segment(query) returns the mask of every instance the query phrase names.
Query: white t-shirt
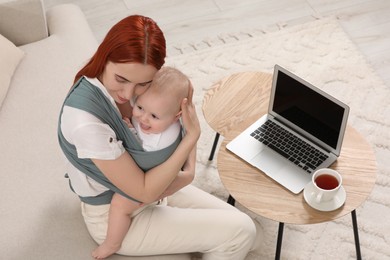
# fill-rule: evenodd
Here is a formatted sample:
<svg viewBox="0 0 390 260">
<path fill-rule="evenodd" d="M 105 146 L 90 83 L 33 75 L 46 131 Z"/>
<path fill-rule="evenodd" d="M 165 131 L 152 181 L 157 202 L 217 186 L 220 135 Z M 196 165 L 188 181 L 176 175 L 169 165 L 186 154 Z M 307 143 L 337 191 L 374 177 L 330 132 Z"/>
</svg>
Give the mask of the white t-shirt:
<svg viewBox="0 0 390 260">
<path fill-rule="evenodd" d="M 145 134 L 141 129 L 138 121 L 132 118 L 132 123 L 136 131 L 136 134 L 140 140 L 143 147 L 147 151 L 154 151 L 162 149 L 167 147 L 176 141 L 181 131 L 181 125 L 179 120 L 169 126 L 164 132 L 156 134 Z"/>
<path fill-rule="evenodd" d="M 61 130 L 65 139 L 76 147 L 78 158 L 89 158 L 107 160 L 114 160 L 121 156 L 125 151 L 121 141 L 117 139 L 115 132 L 106 124 L 86 111 L 68 106 L 64 106 L 63 112 L 61 118 Z M 100 184 L 80 171 L 67 161 L 67 172 L 74 190 L 77 194 L 83 197 L 90 196 L 96 196 L 108 190 L 109 189 Z M 161 134 L 151 135 L 150 136 L 138 131 L 139 136 L 143 143 L 144 149 L 148 151 L 161 149 L 172 144 L 180 133 L 180 121 L 173 125 L 169 129 Z M 106 89 L 97 78 L 86 78 L 89 82 L 100 89 L 116 109 L 118 109 L 114 100 L 109 94 Z M 139 126 L 136 122 L 135 126 Z"/>
</svg>

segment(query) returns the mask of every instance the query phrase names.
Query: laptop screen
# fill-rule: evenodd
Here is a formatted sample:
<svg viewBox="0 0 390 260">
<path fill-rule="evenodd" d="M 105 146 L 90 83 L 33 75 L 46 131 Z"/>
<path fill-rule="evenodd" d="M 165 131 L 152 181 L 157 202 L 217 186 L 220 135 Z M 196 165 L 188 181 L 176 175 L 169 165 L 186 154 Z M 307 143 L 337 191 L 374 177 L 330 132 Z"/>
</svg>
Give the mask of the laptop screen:
<svg viewBox="0 0 390 260">
<path fill-rule="evenodd" d="M 275 112 L 284 119 L 294 124 L 320 140 L 334 149 L 337 149 L 340 133 L 342 126 L 345 109 L 343 107 L 326 97 L 317 90 L 315 91 L 312 86 L 310 87 L 286 74 L 281 71 L 278 71 L 277 80 L 274 92 L 274 98 L 272 107 L 272 111 Z"/>
</svg>

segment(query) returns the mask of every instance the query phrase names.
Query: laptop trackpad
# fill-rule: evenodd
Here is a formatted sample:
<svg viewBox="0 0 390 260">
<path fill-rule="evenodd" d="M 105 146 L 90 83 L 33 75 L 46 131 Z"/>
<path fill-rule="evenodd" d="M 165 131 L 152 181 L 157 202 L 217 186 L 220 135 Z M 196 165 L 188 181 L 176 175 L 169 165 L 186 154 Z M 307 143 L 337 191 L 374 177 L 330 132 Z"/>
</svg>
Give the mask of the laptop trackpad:
<svg viewBox="0 0 390 260">
<path fill-rule="evenodd" d="M 268 149 L 264 149 L 264 150 L 255 156 L 250 162 L 253 165 L 257 167 L 267 174 L 268 173 L 276 173 L 280 171 L 286 164 L 286 161 L 282 158 L 278 158 L 279 156 L 274 152 Z"/>
</svg>

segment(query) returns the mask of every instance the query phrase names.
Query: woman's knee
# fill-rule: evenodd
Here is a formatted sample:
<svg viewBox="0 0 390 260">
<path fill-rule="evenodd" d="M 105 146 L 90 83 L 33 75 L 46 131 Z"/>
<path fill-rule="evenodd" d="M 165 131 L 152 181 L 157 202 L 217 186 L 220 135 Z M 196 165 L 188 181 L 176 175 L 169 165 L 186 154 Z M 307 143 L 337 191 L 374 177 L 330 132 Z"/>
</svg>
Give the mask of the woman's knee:
<svg viewBox="0 0 390 260">
<path fill-rule="evenodd" d="M 237 224 L 239 229 L 241 229 L 241 232 L 243 236 L 249 243 L 254 241 L 256 237 L 256 227 L 251 217 L 250 217 L 246 214 L 242 212 L 238 212 L 237 214 L 239 215 Z"/>
<path fill-rule="evenodd" d="M 219 237 L 222 239 L 219 244 L 216 244 L 216 247 L 210 249 L 204 253 L 203 258 L 207 260 L 224 259 L 245 259 L 246 256 L 253 248 L 256 237 L 256 227 L 253 221 L 249 216 L 242 212 L 238 211 L 230 211 L 226 212 L 226 217 L 224 221 L 221 221 L 225 227 L 223 231 L 226 231 L 223 236 Z"/>
<path fill-rule="evenodd" d="M 246 214 L 242 212 L 237 210 L 238 211 L 230 211 L 226 212 L 225 220 L 221 220 L 221 223 L 224 227 L 227 233 L 225 235 L 226 237 L 230 237 L 232 243 L 240 247 L 252 247 L 253 242 L 256 238 L 256 227 L 251 217 Z"/>
</svg>

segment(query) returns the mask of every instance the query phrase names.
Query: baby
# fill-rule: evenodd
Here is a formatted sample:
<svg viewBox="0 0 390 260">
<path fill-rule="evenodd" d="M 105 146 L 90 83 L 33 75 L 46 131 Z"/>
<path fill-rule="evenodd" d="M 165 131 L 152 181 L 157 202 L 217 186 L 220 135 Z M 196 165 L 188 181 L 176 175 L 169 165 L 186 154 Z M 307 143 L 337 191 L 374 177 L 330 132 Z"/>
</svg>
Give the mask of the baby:
<svg viewBox="0 0 390 260">
<path fill-rule="evenodd" d="M 147 91 L 136 98 L 133 108 L 133 114 L 132 119 L 123 118 L 128 125 L 138 137 L 143 147 L 147 151 L 153 151 L 165 148 L 172 144 L 178 137 L 181 133 L 181 125 L 180 121 L 182 100 L 187 97 L 189 93 L 190 83 L 189 79 L 182 73 L 178 70 L 170 67 L 162 67 L 156 74 L 151 85 Z M 92 256 L 97 259 L 103 259 L 113 254 L 119 250 L 124 239 L 129 229 L 131 222 L 132 213 L 143 205 L 115 193 L 113 196 L 110 207 L 107 235 L 105 241 L 92 252 Z"/>
</svg>

